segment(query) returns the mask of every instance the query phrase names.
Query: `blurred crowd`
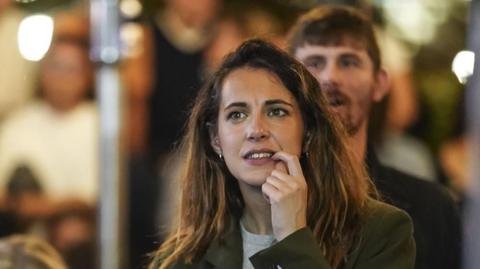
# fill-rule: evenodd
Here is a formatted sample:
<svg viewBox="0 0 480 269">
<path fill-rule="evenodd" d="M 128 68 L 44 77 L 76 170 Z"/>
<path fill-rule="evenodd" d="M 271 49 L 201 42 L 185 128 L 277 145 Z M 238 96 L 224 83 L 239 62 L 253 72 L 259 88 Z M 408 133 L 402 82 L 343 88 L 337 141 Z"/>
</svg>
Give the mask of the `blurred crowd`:
<svg viewBox="0 0 480 269">
<path fill-rule="evenodd" d="M 95 93 L 95 67 L 89 57 L 90 37 L 88 10 L 81 4 L 55 10 L 53 14 L 55 25 L 51 46 L 44 58 L 38 63 L 24 60 L 18 51 L 16 35 L 20 21 L 28 14 L 25 9 L 9 0 L 0 1 L 0 237 L 18 234 L 34 235 L 48 241 L 62 257 L 69 268 L 95 268 L 96 254 L 96 212 L 99 199 L 99 124 Z M 125 21 L 136 26 L 137 36 L 118 66 L 125 98 L 123 124 L 128 186 L 128 228 L 130 268 L 140 268 L 148 258 L 146 254 L 154 250 L 162 240 L 162 228 L 167 226 L 176 200 L 176 175 L 183 156 L 175 147 L 188 117 L 190 105 L 202 81 L 213 72 L 224 57 L 246 39 L 259 36 L 285 48 L 285 39 L 290 25 L 306 8 L 290 8 L 289 12 L 275 11 L 272 6 L 251 1 L 195 0 L 164 0 L 158 11 Z M 419 82 L 418 77 L 427 72 L 418 69 L 414 54 L 407 45 L 384 29 L 380 11 L 364 5 L 363 9 L 378 23 L 378 38 L 382 48 L 384 63 L 392 75 L 390 97 L 373 109 L 370 130 L 373 144 L 377 147 L 382 162 L 427 180 L 446 186 L 459 204 L 468 185 L 467 174 L 468 159 L 466 151 L 468 147 L 463 124 L 463 89 L 460 84 L 450 83 L 455 101 L 450 116 L 442 120 L 452 125 L 443 133 L 452 133 L 432 142 L 430 134 L 438 126 L 432 123 L 430 102 L 435 102 L 435 85 L 432 80 Z"/>
</svg>

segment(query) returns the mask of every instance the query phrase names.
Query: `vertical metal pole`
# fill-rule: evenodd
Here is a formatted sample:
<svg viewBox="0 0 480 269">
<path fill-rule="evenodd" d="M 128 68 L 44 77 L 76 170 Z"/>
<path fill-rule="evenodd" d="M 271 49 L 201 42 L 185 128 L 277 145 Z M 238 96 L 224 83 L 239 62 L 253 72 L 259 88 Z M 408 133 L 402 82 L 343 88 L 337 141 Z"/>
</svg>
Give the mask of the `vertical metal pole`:
<svg viewBox="0 0 480 269">
<path fill-rule="evenodd" d="M 92 38 L 92 58 L 97 64 L 96 88 L 99 102 L 100 122 L 100 187 L 98 223 L 99 229 L 98 237 L 99 249 L 99 264 L 101 269 L 113 269 L 126 268 L 126 254 L 124 247 L 126 242 L 124 225 L 125 221 L 124 204 L 125 200 L 124 189 L 124 180 L 121 165 L 123 161 L 120 143 L 121 117 L 121 96 L 119 78 L 117 67 L 120 55 L 119 42 L 119 17 L 117 0 L 90 0 L 90 7 Z"/>
<path fill-rule="evenodd" d="M 469 178 L 472 184 L 466 195 L 464 226 L 464 269 L 470 269 L 479 268 L 480 264 L 480 182 L 480 0 L 471 0 L 469 12 L 469 19 L 467 43 L 470 50 L 475 53 L 474 74 L 468 79 L 466 94 L 467 116 L 467 130 L 469 142 L 470 165 Z"/>
</svg>

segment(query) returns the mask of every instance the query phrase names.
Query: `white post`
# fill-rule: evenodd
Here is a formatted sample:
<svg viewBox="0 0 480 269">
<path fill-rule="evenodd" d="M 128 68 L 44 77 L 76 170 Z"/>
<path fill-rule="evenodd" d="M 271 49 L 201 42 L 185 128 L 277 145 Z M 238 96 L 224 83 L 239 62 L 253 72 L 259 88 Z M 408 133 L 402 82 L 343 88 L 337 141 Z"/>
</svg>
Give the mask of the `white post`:
<svg viewBox="0 0 480 269">
<path fill-rule="evenodd" d="M 469 140 L 470 168 L 469 175 L 471 184 L 471 188 L 467 191 L 465 204 L 464 233 L 464 254 L 463 269 L 470 269 L 479 268 L 480 264 L 480 0 L 471 0 L 469 13 L 468 36 L 467 41 L 469 50 L 473 51 L 475 55 L 474 74 L 468 79 L 466 94 L 467 116 L 466 121 Z"/>
<path fill-rule="evenodd" d="M 90 7 L 92 38 L 92 58 L 97 64 L 96 86 L 100 116 L 100 183 L 98 225 L 99 263 L 101 269 L 115 269 L 126 268 L 127 258 L 124 249 L 127 241 L 125 235 L 125 206 L 124 181 L 122 169 L 123 160 L 120 140 L 121 134 L 121 90 L 117 65 L 120 57 L 119 34 L 119 17 L 117 0 L 90 0 Z"/>
</svg>

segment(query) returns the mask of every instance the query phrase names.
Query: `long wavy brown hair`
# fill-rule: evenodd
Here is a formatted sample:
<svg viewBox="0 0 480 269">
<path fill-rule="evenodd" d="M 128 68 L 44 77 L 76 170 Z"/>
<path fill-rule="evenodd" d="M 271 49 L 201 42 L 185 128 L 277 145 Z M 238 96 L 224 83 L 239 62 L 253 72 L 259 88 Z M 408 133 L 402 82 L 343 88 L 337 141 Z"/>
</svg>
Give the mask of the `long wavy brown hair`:
<svg viewBox="0 0 480 269">
<path fill-rule="evenodd" d="M 181 178 L 181 197 L 175 225 L 166 240 L 155 254 L 150 268 L 167 268 L 177 261 L 191 263 L 201 258 L 211 243 L 216 240 L 222 240 L 229 229 L 236 225 L 243 212 L 244 204 L 237 182 L 229 172 L 223 160 L 218 157 L 210 143 L 210 132 L 216 132 L 221 94 L 224 78 L 234 70 L 245 67 L 266 70 L 277 76 L 287 89 L 292 93 L 299 105 L 304 122 L 304 153 L 300 159 L 308 189 L 307 224 L 312 231 L 326 258 L 334 268 L 340 265 L 354 241 L 362 224 L 363 214 L 372 186 L 365 171 L 348 150 L 345 143 L 347 135 L 337 119 L 327 111 L 328 105 L 315 78 L 307 71 L 303 65 L 280 49 L 262 40 L 248 40 L 226 58 L 219 69 L 204 86 L 200 91 L 193 106 L 182 145 L 186 157 Z"/>
</svg>

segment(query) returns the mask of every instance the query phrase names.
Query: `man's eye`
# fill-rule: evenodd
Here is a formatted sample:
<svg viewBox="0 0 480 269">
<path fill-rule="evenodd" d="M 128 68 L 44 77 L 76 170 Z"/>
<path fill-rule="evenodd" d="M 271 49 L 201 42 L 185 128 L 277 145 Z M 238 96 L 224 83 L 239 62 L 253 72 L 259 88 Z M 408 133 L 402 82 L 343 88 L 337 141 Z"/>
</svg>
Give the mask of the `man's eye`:
<svg viewBox="0 0 480 269">
<path fill-rule="evenodd" d="M 280 108 L 275 108 L 273 109 L 268 112 L 268 116 L 281 117 L 288 115 L 288 111 L 284 110 L 286 109 Z"/>
<path fill-rule="evenodd" d="M 354 67 L 359 66 L 360 63 L 359 62 L 357 59 L 347 58 L 340 60 L 340 62 L 341 66 L 346 67 Z"/>
<path fill-rule="evenodd" d="M 317 60 L 308 60 L 304 62 L 305 66 L 309 69 L 318 69 L 322 68 L 324 64 L 323 61 Z"/>
<path fill-rule="evenodd" d="M 246 114 L 242 112 L 234 111 L 235 112 L 231 112 L 227 115 L 227 119 L 230 120 L 237 121 L 246 117 Z"/>
</svg>

